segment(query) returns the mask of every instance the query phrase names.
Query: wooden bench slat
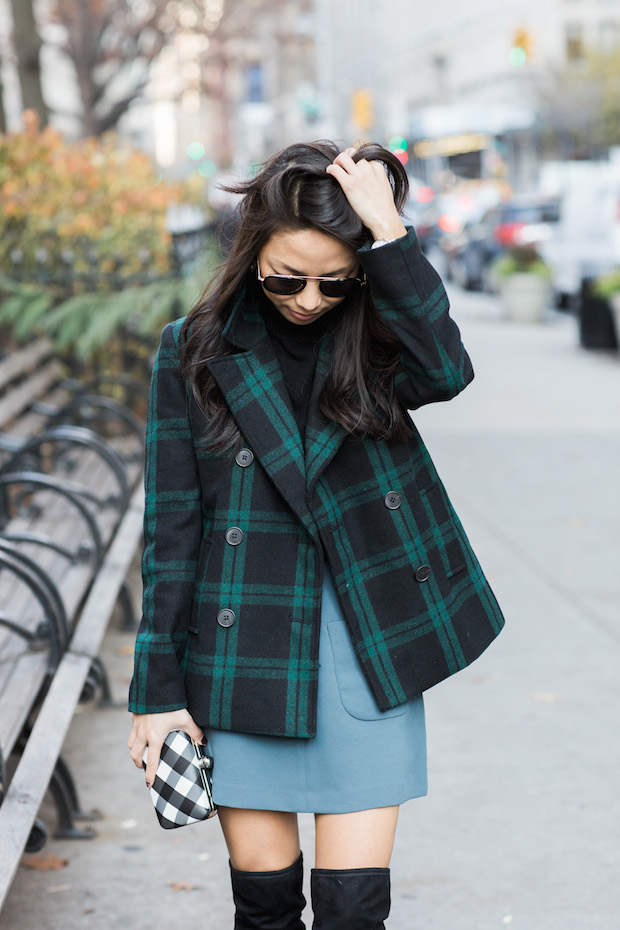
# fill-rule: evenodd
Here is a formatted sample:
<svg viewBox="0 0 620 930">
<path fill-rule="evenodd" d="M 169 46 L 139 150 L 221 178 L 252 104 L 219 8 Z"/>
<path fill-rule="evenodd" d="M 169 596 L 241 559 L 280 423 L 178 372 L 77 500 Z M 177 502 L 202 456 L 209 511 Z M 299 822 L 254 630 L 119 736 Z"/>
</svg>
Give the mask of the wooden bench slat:
<svg viewBox="0 0 620 930">
<path fill-rule="evenodd" d="M 144 494 L 141 487 L 136 490 L 80 615 L 73 638 L 54 676 L 0 809 L 0 908 L 10 887 L 33 824 L 50 780 L 92 662 L 97 655 L 111 614 L 130 565 L 141 538 Z"/>
<path fill-rule="evenodd" d="M 54 350 L 50 341 L 46 339 L 39 339 L 33 344 L 18 350 L 0 362 L 0 391 L 22 374 L 31 372 L 42 360 L 50 356 Z"/>
<path fill-rule="evenodd" d="M 42 393 L 57 380 L 61 373 L 59 361 L 53 360 L 38 372 L 30 377 L 26 382 L 18 386 L 0 401 L 0 428 L 4 428 L 24 410 L 31 404 L 34 397 L 38 397 Z"/>
<path fill-rule="evenodd" d="M 47 668 L 47 654 L 34 652 L 22 655 L 11 667 L 11 675 L 6 680 L 2 697 L 2 704 L 3 712 L 0 721 L 0 745 L 5 756 L 11 753 L 23 726 L 29 716 L 32 705 L 32 693 L 39 690 L 45 679 Z"/>
<path fill-rule="evenodd" d="M 0 907 L 4 900 L 17 869 L 30 832 L 50 780 L 84 682 L 90 667 L 91 658 L 67 653 L 64 657 L 55 675 L 46 699 L 36 720 L 27 743 L 0 809 Z"/>
<path fill-rule="evenodd" d="M 105 455 L 81 443 L 67 444 L 67 453 L 53 458 L 54 446 L 44 447 L 40 468 L 73 489 L 81 484 L 94 499 L 80 494 L 80 499 L 97 523 L 97 534 L 82 507 L 72 506 L 66 496 L 33 485 L 18 513 L 13 511 L 3 532 L 36 536 L 39 541 L 17 540 L 15 550 L 28 557 L 52 580 L 67 617 L 69 642 L 50 680 L 48 643 L 28 638 L 0 624 L 0 746 L 6 758 L 19 745 L 21 753 L 0 808 L 0 909 L 8 891 L 58 759 L 74 713 L 92 665 L 97 656 L 111 616 L 142 536 L 144 493 L 142 488 L 143 452 L 140 431 L 122 412 L 109 426 L 103 422 L 103 443 L 121 453 L 123 477 Z M 63 369 L 48 339 L 40 339 L 0 361 L 0 428 L 15 444 L 38 435 L 55 421 L 54 409 L 70 404 L 76 395 L 63 378 Z M 0 599 L 4 616 L 26 633 L 36 633 L 50 609 L 62 613 L 52 594 L 49 606 L 42 589 L 38 598 L 35 580 L 11 570 L 11 558 L 0 579 Z M 95 536 L 103 561 L 97 565 L 80 547 Z M 20 738 L 27 723 L 33 725 L 22 753 Z M 119 500 L 119 486 L 122 491 L 123 513 L 106 503 Z M 12 456 L 6 449 L 0 455 L 5 464 Z M 133 496 L 128 500 L 124 493 L 130 488 Z M 62 550 L 43 544 L 49 540 Z M 109 405 L 102 401 L 103 417 Z"/>
<path fill-rule="evenodd" d="M 88 655 L 93 659 L 97 657 L 106 628 L 106 617 L 110 616 L 116 602 L 119 591 L 133 557 L 142 538 L 144 511 L 144 490 L 140 485 L 134 493 L 122 522 L 91 590 L 68 648 L 70 652 Z"/>
</svg>

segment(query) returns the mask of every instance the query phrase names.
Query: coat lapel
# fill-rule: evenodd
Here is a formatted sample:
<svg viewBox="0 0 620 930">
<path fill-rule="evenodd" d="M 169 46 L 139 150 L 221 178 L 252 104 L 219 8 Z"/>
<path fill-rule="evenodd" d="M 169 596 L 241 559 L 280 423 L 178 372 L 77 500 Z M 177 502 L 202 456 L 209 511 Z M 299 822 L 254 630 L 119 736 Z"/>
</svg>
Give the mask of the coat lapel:
<svg viewBox="0 0 620 930">
<path fill-rule="evenodd" d="M 336 454 L 347 434 L 343 427 L 326 417 L 320 409 L 319 399 L 329 373 L 331 354 L 331 334 L 322 340 L 318 356 L 305 436 L 305 459 L 308 500 L 319 477 Z"/>
<path fill-rule="evenodd" d="M 317 531 L 307 505 L 304 449 L 278 361 L 255 298 L 246 291 L 236 303 L 224 333 L 229 342 L 247 350 L 210 360 L 207 364 L 221 391 L 245 439 L 282 495 L 312 535 L 316 535 Z"/>
</svg>

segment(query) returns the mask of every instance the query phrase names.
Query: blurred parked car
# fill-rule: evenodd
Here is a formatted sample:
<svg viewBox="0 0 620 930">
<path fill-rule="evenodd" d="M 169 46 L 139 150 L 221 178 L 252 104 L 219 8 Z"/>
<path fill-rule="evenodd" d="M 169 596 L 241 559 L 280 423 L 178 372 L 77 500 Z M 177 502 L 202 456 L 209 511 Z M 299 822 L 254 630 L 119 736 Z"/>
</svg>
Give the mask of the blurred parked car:
<svg viewBox="0 0 620 930">
<path fill-rule="evenodd" d="M 515 197 L 508 202 L 497 207 L 495 217 L 490 220 L 495 222 L 495 238 L 499 245 L 505 249 L 530 245 L 539 245 L 551 238 L 554 233 L 554 227 L 559 217 L 557 200 L 528 195 Z"/>
<path fill-rule="evenodd" d="M 432 204 L 432 209 L 427 211 L 423 217 L 421 231 L 427 253 L 433 253 L 433 258 L 437 260 L 436 254 L 439 250 L 442 271 L 450 275 L 450 269 L 446 268 L 445 253 L 449 247 L 456 247 L 464 232 L 470 225 L 479 220 L 489 206 L 499 199 L 499 191 L 493 183 L 479 182 L 465 182 L 457 188 L 437 194 Z M 419 235 L 421 230 L 417 227 Z"/>
<path fill-rule="evenodd" d="M 492 290 L 489 276 L 489 268 L 502 249 L 495 237 L 496 216 L 494 211 L 488 211 L 479 221 L 467 223 L 454 233 L 445 235 L 440 242 L 444 255 L 446 277 L 461 287 L 468 290 Z"/>
<path fill-rule="evenodd" d="M 505 203 L 500 203 L 485 212 L 481 218 L 465 224 L 451 235 L 446 235 L 440 242 L 445 255 L 447 277 L 466 289 L 479 290 L 495 290 L 491 267 L 495 259 L 506 250 L 532 245 L 537 247 L 543 256 L 545 244 L 553 239 L 558 218 L 558 209 L 556 200 L 532 196 L 517 196 Z"/>
<path fill-rule="evenodd" d="M 436 191 L 421 179 L 413 176 L 409 176 L 410 187 L 408 200 L 404 211 L 405 219 L 413 224 L 423 251 L 428 251 L 433 245 L 436 220 Z"/>
</svg>

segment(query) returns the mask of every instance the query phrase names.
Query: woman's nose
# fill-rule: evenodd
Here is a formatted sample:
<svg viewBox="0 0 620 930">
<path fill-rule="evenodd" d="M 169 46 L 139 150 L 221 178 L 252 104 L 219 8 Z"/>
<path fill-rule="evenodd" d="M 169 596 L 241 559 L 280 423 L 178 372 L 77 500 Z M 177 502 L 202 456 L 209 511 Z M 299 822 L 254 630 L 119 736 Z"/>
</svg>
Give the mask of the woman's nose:
<svg viewBox="0 0 620 930">
<path fill-rule="evenodd" d="M 323 296 L 319 289 L 319 282 L 307 281 L 305 286 L 296 296 L 296 302 L 299 308 L 307 312 L 313 311 L 319 308 L 323 301 Z"/>
</svg>

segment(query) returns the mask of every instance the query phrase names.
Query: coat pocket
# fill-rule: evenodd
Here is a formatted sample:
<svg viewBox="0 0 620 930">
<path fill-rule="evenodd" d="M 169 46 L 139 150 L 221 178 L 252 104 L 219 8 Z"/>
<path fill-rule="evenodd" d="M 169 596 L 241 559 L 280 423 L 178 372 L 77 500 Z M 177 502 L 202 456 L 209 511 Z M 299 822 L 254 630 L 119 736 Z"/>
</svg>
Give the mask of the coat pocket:
<svg viewBox="0 0 620 930">
<path fill-rule="evenodd" d="M 434 541 L 442 563 L 446 576 L 450 577 L 463 570 L 466 566 L 466 556 L 462 546 L 452 509 L 444 490 L 439 483 L 435 483 L 419 492 L 433 532 Z"/>
<path fill-rule="evenodd" d="M 382 711 L 378 708 L 369 686 L 364 676 L 353 646 L 347 626 L 345 621 L 333 621 L 327 627 L 331 644 L 340 698 L 345 709 L 352 717 L 362 720 L 378 720 L 403 714 L 407 708 L 405 704 L 386 711 Z"/>
<path fill-rule="evenodd" d="M 205 581 L 211 550 L 211 538 L 202 538 L 200 546 L 197 566 L 195 587 L 189 626 L 189 632 L 198 633 L 198 620 L 202 589 Z"/>
</svg>

